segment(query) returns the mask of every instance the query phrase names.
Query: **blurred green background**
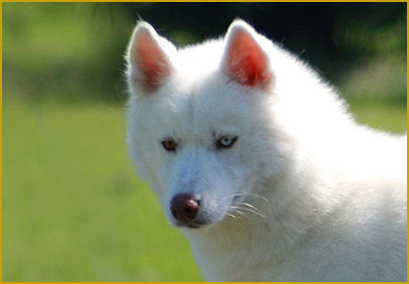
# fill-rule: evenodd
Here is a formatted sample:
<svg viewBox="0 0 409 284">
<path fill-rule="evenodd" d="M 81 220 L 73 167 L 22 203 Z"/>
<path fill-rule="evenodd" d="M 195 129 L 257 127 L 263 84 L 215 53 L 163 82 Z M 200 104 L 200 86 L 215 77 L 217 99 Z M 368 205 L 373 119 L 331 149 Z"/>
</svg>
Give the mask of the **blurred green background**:
<svg viewBox="0 0 409 284">
<path fill-rule="evenodd" d="M 145 183 L 134 174 L 125 145 L 124 105 L 126 97 L 123 75 L 124 65 L 123 54 L 135 22 L 139 18 L 149 21 L 160 33 L 182 46 L 211 37 L 222 35 L 236 16 L 251 22 L 257 29 L 309 62 L 342 91 L 358 121 L 394 133 L 406 132 L 407 3 L 100 3 L 3 3 L 3 94 L 3 152 L 2 223 L 3 281 L 202 281 L 187 243 L 178 230 L 169 227 L 158 202 Z"/>
</svg>

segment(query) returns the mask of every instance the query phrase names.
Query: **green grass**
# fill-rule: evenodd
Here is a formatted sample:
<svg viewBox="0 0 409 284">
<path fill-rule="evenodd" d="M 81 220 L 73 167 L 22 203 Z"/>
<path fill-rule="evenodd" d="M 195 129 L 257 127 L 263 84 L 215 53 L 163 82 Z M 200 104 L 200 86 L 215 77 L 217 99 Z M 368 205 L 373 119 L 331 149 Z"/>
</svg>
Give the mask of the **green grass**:
<svg viewBox="0 0 409 284">
<path fill-rule="evenodd" d="M 156 198 L 146 185 L 135 176 L 128 157 L 124 141 L 125 134 L 123 109 L 120 105 L 94 104 L 65 106 L 61 104 L 39 103 L 4 98 L 3 109 L 3 281 L 202 281 L 185 238 L 175 229 L 170 227 Z M 355 102 L 351 107 L 359 121 L 400 133 L 406 131 L 406 106 L 367 105 Z"/>
<path fill-rule="evenodd" d="M 362 124 L 365 124 L 377 129 L 393 133 L 402 134 L 406 132 L 407 128 L 407 111 L 406 102 L 392 103 L 370 102 L 366 101 L 354 100 L 350 101 L 350 109 L 353 113 L 357 121 Z"/>
<path fill-rule="evenodd" d="M 192 257 L 187 242 L 179 232 L 169 226 L 158 202 L 147 186 L 135 176 L 127 154 L 124 141 L 125 133 L 122 107 L 102 104 L 84 106 L 32 105 L 8 99 L 3 104 L 3 277 L 3 281 L 200 281 L 201 277 Z"/>
</svg>

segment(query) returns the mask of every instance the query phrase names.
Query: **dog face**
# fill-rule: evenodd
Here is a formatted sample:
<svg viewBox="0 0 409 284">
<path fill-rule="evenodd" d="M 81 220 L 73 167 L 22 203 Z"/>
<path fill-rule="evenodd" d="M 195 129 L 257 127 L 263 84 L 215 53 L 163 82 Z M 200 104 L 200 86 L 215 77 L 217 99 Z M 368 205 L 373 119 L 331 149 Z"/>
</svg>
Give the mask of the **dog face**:
<svg viewBox="0 0 409 284">
<path fill-rule="evenodd" d="M 242 202 L 252 195 L 257 196 L 256 186 L 261 176 L 270 176 L 280 169 L 281 156 L 273 143 L 267 143 L 275 134 L 269 122 L 268 108 L 273 99 L 274 76 L 268 57 L 259 43 L 262 37 L 241 20 L 232 23 L 224 39 L 178 50 L 167 40 L 157 35 L 153 28 L 146 23 L 138 24 L 129 45 L 127 56 L 128 65 L 127 78 L 131 96 L 129 102 L 129 123 L 128 142 L 133 160 L 142 176 L 148 180 L 160 199 L 168 218 L 173 225 L 197 228 L 218 222 L 229 216 L 244 204 L 252 206 Z"/>
</svg>

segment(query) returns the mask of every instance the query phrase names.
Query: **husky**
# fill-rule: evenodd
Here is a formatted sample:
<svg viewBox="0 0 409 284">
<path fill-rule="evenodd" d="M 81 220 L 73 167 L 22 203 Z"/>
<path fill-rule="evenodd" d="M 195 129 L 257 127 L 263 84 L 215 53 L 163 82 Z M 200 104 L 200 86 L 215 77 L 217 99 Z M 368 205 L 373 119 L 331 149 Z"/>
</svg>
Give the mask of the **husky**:
<svg viewBox="0 0 409 284">
<path fill-rule="evenodd" d="M 127 107 L 128 130 L 127 139 L 132 160 L 142 178 L 148 181 L 157 196 L 170 223 L 181 229 L 190 243 L 195 258 L 206 280 L 211 281 L 406 281 L 407 229 L 407 136 L 391 135 L 357 124 L 348 112 L 346 104 L 335 89 L 323 81 L 311 67 L 258 32 L 243 20 L 235 19 L 223 38 L 210 40 L 180 49 L 157 33 L 151 25 L 142 21 L 137 24 L 129 43 L 126 55 L 127 67 L 126 73 L 130 96 Z"/>
</svg>

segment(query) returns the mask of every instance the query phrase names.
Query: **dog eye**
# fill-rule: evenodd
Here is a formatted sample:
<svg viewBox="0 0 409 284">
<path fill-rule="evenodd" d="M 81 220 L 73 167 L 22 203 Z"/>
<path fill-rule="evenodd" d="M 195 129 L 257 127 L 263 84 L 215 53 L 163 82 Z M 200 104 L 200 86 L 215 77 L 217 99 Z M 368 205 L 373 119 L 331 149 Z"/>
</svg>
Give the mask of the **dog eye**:
<svg viewBox="0 0 409 284">
<path fill-rule="evenodd" d="M 161 142 L 161 143 L 164 149 L 169 152 L 176 152 L 176 151 L 178 144 L 172 139 L 166 139 L 162 141 Z"/>
<path fill-rule="evenodd" d="M 230 148 L 234 145 L 238 138 L 237 136 L 233 136 L 227 135 L 220 138 L 216 141 L 216 148 L 219 149 L 225 149 Z"/>
</svg>

